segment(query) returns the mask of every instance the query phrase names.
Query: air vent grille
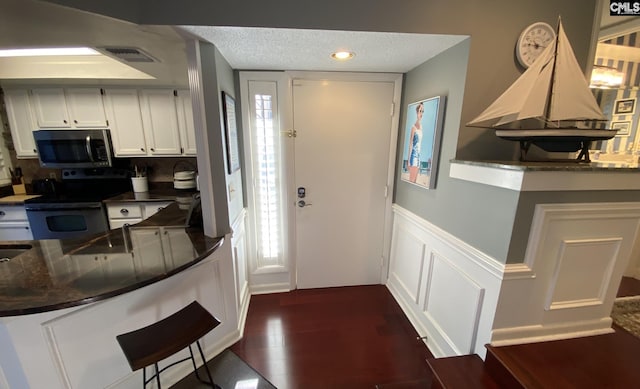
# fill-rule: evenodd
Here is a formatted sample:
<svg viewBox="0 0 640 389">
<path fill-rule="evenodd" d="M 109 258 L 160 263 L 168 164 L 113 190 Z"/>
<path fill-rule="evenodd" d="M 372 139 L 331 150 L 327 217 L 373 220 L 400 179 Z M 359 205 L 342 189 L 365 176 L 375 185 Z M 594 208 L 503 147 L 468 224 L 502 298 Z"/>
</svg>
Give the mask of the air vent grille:
<svg viewBox="0 0 640 389">
<path fill-rule="evenodd" d="M 157 60 L 151 56 L 140 49 L 132 47 L 104 47 L 103 50 L 127 62 L 157 62 Z"/>
</svg>

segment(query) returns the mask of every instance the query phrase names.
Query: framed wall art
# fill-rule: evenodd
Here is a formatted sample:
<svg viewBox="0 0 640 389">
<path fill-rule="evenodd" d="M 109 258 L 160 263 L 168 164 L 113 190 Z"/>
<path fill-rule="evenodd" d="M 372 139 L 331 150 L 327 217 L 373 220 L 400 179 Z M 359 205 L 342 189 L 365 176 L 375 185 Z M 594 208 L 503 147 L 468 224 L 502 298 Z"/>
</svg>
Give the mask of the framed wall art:
<svg viewBox="0 0 640 389">
<path fill-rule="evenodd" d="M 611 125 L 611 129 L 613 130 L 617 130 L 616 136 L 628 136 L 630 133 L 630 128 L 631 122 L 629 121 L 622 121 L 618 122 L 612 122 Z"/>
<path fill-rule="evenodd" d="M 635 98 L 628 98 L 626 99 L 620 99 L 615 101 L 614 108 L 614 114 L 619 115 L 630 115 L 634 114 L 635 110 L 636 100 Z"/>
<path fill-rule="evenodd" d="M 228 173 L 231 174 L 239 169 L 240 169 L 240 163 L 237 128 L 236 117 L 236 110 L 235 101 L 233 97 L 223 91 L 222 94 L 225 131 Z"/>
<path fill-rule="evenodd" d="M 406 112 L 406 119 L 405 123 L 401 180 L 428 189 L 435 189 L 443 124 L 444 110 L 446 96 L 437 96 L 408 104 Z"/>
</svg>

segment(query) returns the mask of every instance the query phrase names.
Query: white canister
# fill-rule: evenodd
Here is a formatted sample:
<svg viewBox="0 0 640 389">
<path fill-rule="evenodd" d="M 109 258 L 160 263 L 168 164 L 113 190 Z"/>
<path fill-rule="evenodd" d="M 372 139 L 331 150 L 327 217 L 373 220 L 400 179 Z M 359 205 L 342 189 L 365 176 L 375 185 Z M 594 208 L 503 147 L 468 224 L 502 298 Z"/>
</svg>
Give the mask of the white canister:
<svg viewBox="0 0 640 389">
<path fill-rule="evenodd" d="M 131 177 L 133 192 L 148 192 L 148 184 L 147 177 L 142 176 L 144 177 Z"/>
</svg>

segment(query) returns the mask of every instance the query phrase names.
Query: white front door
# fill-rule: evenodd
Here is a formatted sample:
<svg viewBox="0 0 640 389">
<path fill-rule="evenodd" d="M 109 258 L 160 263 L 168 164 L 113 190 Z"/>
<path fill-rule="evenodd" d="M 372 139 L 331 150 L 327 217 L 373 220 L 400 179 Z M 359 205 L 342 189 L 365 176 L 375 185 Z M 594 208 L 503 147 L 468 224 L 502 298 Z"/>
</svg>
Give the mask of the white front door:
<svg viewBox="0 0 640 389">
<path fill-rule="evenodd" d="M 390 235 L 391 200 L 397 133 L 397 103 L 400 98 L 401 75 L 392 74 L 330 73 L 263 73 L 247 72 L 240 75 L 243 97 L 244 134 L 249 219 L 255 246 L 255 259 L 250 263 L 253 286 L 289 284 L 290 289 L 372 284 L 382 283 L 386 277 L 386 257 Z"/>
<path fill-rule="evenodd" d="M 310 288 L 372 284 L 380 283 L 383 267 L 386 208 L 389 194 L 390 145 L 396 145 L 392 122 L 395 85 L 393 81 L 345 81 L 344 77 L 336 79 L 293 79 L 293 122 L 296 133 L 294 148 L 295 152 L 295 194 L 304 190 L 304 198 L 297 198 L 295 207 L 296 221 L 296 250 L 297 288 Z"/>
</svg>

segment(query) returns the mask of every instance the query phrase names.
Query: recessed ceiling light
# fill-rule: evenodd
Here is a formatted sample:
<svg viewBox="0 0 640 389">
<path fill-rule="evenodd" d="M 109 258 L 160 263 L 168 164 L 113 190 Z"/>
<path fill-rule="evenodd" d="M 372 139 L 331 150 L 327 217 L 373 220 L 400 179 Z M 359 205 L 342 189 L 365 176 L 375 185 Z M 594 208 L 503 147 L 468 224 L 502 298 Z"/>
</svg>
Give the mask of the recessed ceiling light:
<svg viewBox="0 0 640 389">
<path fill-rule="evenodd" d="M 336 59 L 334 60 L 344 61 L 348 60 L 354 57 L 356 55 L 352 52 L 348 51 L 339 51 L 331 54 L 331 58 Z"/>
<path fill-rule="evenodd" d="M 8 49 L 0 50 L 0 57 L 13 57 L 36 56 L 53 56 L 76 55 L 101 55 L 98 51 L 88 47 L 69 47 L 67 48 L 39 48 L 17 49 Z"/>
</svg>

